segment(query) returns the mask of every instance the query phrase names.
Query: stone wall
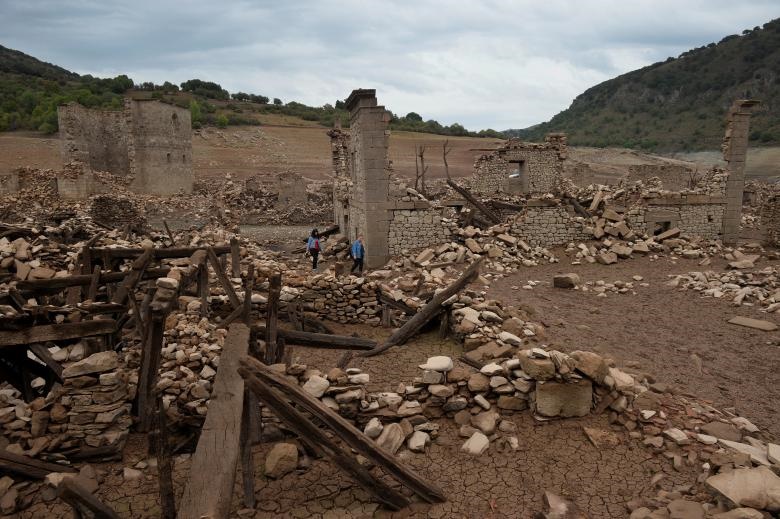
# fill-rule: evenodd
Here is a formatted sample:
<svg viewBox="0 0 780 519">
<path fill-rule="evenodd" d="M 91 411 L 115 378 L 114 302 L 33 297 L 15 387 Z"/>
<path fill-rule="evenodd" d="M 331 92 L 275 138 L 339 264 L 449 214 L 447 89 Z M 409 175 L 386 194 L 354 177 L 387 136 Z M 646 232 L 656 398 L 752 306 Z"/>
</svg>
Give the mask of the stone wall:
<svg viewBox="0 0 780 519">
<path fill-rule="evenodd" d="M 663 188 L 672 191 L 680 191 L 691 187 L 691 176 L 694 171 L 690 168 L 682 165 L 670 164 L 642 164 L 628 166 L 628 181 L 645 181 L 651 178 L 655 177 L 660 178 Z"/>
<path fill-rule="evenodd" d="M 277 207 L 287 207 L 291 205 L 304 204 L 307 202 L 307 184 L 305 179 L 296 175 L 287 173 L 277 175 L 276 187 L 278 194 L 277 203 Z"/>
<path fill-rule="evenodd" d="M 576 186 L 583 187 L 593 184 L 606 185 L 616 184 L 620 179 L 614 175 L 597 171 L 587 164 L 579 163 L 567 166 L 564 170 L 564 176 L 568 177 Z"/>
<path fill-rule="evenodd" d="M 661 198 L 650 201 L 643 201 L 631 207 L 626 213 L 626 221 L 633 230 L 653 235 L 667 228 L 678 227 L 683 233 L 707 239 L 720 239 L 726 206 L 725 199 L 721 197 L 713 197 L 701 195 L 690 195 L 673 198 Z"/>
<path fill-rule="evenodd" d="M 474 175 L 469 179 L 468 184 L 472 192 L 481 195 L 491 195 L 499 193 L 504 193 L 508 191 L 510 168 L 510 164 L 496 154 L 483 154 L 474 162 Z"/>
<path fill-rule="evenodd" d="M 136 100 L 127 98 L 122 111 L 94 110 L 72 103 L 58 107 L 58 117 L 60 132 L 62 158 L 64 163 L 81 162 L 93 171 L 108 171 L 112 174 L 133 177 L 132 188 L 138 192 L 166 195 L 192 191 L 193 177 L 192 170 L 191 119 L 189 110 L 153 100 Z"/>
<path fill-rule="evenodd" d="M 588 234 L 584 229 L 584 223 L 575 219 L 573 212 L 566 206 L 552 202 L 548 203 L 544 201 L 529 201 L 526 210 L 517 216 L 511 226 L 511 235 L 526 242 L 530 245 L 548 247 L 592 239 L 592 234 Z"/>
<path fill-rule="evenodd" d="M 191 132 L 191 118 L 189 110 L 157 101 L 125 99 L 125 111 L 131 136 L 127 152 L 130 164 L 130 171 L 134 178 L 132 189 L 138 192 L 166 195 L 192 192 L 193 179 Z"/>
<path fill-rule="evenodd" d="M 128 153 L 130 135 L 127 118 L 124 111 L 97 110 L 87 108 L 74 102 L 58 107 L 58 122 L 63 163 L 82 162 L 94 170 L 105 171 L 124 176 L 131 175 L 130 159 Z"/>
<path fill-rule="evenodd" d="M 765 231 L 765 242 L 767 246 L 780 247 L 780 195 L 775 195 L 766 200 L 761 209 L 761 223 Z"/>
<path fill-rule="evenodd" d="M 475 164 L 475 173 L 470 182 L 472 186 L 479 194 L 488 195 L 504 192 L 508 193 L 541 194 L 552 192 L 555 186 L 563 176 L 563 163 L 567 155 L 566 137 L 562 134 L 548 134 L 544 143 L 528 143 L 515 139 L 510 139 L 506 144 L 491 155 L 480 157 Z"/>
<path fill-rule="evenodd" d="M 441 210 L 436 208 L 418 209 L 411 208 L 409 209 L 397 209 L 392 212 L 392 219 L 390 223 L 389 238 L 389 247 L 391 255 L 400 255 L 405 250 L 411 250 L 440 244 L 446 242 L 449 238 L 449 229 L 443 224 Z"/>
</svg>

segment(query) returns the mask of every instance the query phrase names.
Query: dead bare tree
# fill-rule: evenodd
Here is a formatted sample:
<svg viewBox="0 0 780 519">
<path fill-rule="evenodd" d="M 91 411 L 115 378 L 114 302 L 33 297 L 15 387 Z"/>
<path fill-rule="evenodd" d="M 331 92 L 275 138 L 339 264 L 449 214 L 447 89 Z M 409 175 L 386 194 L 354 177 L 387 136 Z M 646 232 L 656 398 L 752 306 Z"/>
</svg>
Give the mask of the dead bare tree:
<svg viewBox="0 0 780 519">
<path fill-rule="evenodd" d="M 448 166 L 447 157 L 451 150 L 448 143 L 448 138 L 443 144 L 443 161 L 444 163 L 446 176 L 449 181 L 451 179 Z"/>
<path fill-rule="evenodd" d="M 424 155 L 426 147 L 423 145 L 419 146 L 415 145 L 415 160 L 416 170 L 415 189 L 424 195 L 422 196 L 427 196 L 425 182 L 425 178 L 428 168 L 425 164 Z M 417 160 L 419 157 L 419 165 Z"/>
<path fill-rule="evenodd" d="M 694 189 L 698 184 L 701 179 L 697 166 L 693 171 L 689 170 L 688 189 Z"/>
</svg>

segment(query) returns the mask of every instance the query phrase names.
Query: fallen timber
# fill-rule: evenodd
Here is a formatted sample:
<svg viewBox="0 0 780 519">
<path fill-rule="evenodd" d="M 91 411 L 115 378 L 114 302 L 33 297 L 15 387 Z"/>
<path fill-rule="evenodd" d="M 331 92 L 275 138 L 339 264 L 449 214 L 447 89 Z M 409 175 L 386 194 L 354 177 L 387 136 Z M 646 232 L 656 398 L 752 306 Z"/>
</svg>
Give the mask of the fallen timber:
<svg viewBox="0 0 780 519">
<path fill-rule="evenodd" d="M 309 413 L 335 433 L 338 438 L 360 454 L 378 466 L 428 503 L 437 503 L 446 501 L 446 496 L 441 489 L 399 463 L 394 456 L 379 447 L 349 422 L 280 374 L 275 372 L 255 359 L 246 356 L 241 362 L 239 372 L 245 379 L 249 388 L 257 393 L 259 398 L 275 410 L 279 411 L 276 405 L 269 403 L 263 396 L 282 397 L 286 413 L 291 409 L 297 414 L 290 413 L 287 419 L 292 419 L 294 423 L 284 420 L 297 432 L 308 442 L 315 442 L 316 438 L 309 436 L 304 423 L 295 423 L 302 414 L 290 405 L 288 401 Z M 395 492 L 377 495 L 377 486 L 365 488 L 386 505 L 394 507 L 409 500 L 404 497 L 399 501 Z M 314 426 L 315 430 L 332 442 L 320 429 Z M 367 481 L 359 481 L 362 487 Z M 333 458 L 337 463 L 344 462 Z M 305 422 L 311 424 L 310 419 Z"/>
<path fill-rule="evenodd" d="M 26 456 L 15 454 L 5 450 L 0 450 L 0 472 L 6 472 L 34 479 L 44 479 L 49 473 L 56 472 L 61 472 L 74 473 L 77 471 L 71 467 L 42 461 Z"/>
<path fill-rule="evenodd" d="M 377 346 L 376 342 L 365 338 L 300 331 L 278 328 L 276 332 L 278 337 L 284 339 L 287 343 L 297 345 L 333 349 L 373 350 Z M 252 326 L 252 331 L 262 337 L 266 337 L 267 328 L 263 325 Z"/>
<path fill-rule="evenodd" d="M 69 323 L 34 326 L 25 329 L 14 331 L 0 331 L 0 347 L 4 347 L 52 341 L 65 340 L 100 335 L 110 334 L 116 332 L 117 322 L 112 319 L 102 319 L 75 323 Z"/>
<path fill-rule="evenodd" d="M 87 286 L 91 284 L 94 275 L 91 274 L 87 275 L 78 275 L 48 279 L 36 280 L 19 281 L 16 286 L 19 291 L 26 291 L 61 290 L 67 288 L 77 286 Z M 122 282 L 130 271 L 124 272 L 103 272 L 99 274 L 98 283 L 101 284 Z M 142 280 L 150 280 L 165 277 L 171 272 L 169 267 L 147 269 L 144 273 Z"/>
<path fill-rule="evenodd" d="M 90 248 L 89 251 L 94 257 L 101 257 L 105 256 L 114 259 L 133 259 L 142 255 L 148 249 L 138 248 L 109 248 Z M 158 259 L 187 258 L 199 250 L 205 250 L 207 246 L 199 247 L 183 247 L 161 248 L 149 249 L 153 251 L 153 258 Z M 230 253 L 232 248 L 228 245 L 212 247 L 216 254 L 221 255 Z"/>
<path fill-rule="evenodd" d="M 462 274 L 459 278 L 437 294 L 408 321 L 391 335 L 382 345 L 374 349 L 360 354 L 360 356 L 367 357 L 379 354 L 394 346 L 401 345 L 418 333 L 421 328 L 437 315 L 442 312 L 442 303 L 463 289 L 472 279 L 478 275 L 480 265 L 484 262 L 484 257 L 480 257 L 471 264 Z"/>
</svg>

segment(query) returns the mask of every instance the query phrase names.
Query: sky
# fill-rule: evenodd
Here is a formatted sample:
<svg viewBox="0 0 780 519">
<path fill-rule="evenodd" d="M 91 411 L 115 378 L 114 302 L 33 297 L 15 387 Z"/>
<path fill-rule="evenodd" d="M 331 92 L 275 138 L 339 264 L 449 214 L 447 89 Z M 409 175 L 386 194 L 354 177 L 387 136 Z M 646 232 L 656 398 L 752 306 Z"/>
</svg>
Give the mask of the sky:
<svg viewBox="0 0 780 519">
<path fill-rule="evenodd" d="M 412 111 L 445 124 L 457 122 L 471 130 L 523 128 L 542 122 L 568 107 L 577 95 L 602 81 L 763 24 L 780 16 L 780 0 L 278 0 L 124 0 L 0 0 L 0 44 L 79 73 L 105 77 L 127 74 L 136 82 L 180 82 L 194 78 L 216 82 L 231 92 L 243 91 L 318 106 L 344 99 L 355 88 L 376 88 L 379 102 L 400 116 Z"/>
</svg>

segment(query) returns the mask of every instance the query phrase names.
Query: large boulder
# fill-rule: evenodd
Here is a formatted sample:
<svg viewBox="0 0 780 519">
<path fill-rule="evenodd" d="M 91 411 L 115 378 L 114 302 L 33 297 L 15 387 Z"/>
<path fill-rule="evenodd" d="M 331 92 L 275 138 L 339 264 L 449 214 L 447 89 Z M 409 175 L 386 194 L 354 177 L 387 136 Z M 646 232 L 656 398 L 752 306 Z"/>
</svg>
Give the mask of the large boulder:
<svg viewBox="0 0 780 519">
<path fill-rule="evenodd" d="M 270 451 L 266 457 L 265 462 L 264 472 L 266 476 L 276 479 L 280 478 L 296 469 L 298 462 L 298 451 L 295 445 L 288 443 L 277 443 Z"/>
<path fill-rule="evenodd" d="M 771 512 L 780 512 L 780 478 L 769 468 L 761 466 L 756 468 L 745 468 L 722 473 L 709 477 L 706 481 L 706 485 L 713 491 L 722 495 L 736 506 L 750 507 Z"/>
<path fill-rule="evenodd" d="M 553 287 L 560 288 L 568 289 L 572 289 L 581 284 L 581 281 L 579 275 L 575 273 L 568 273 L 566 274 L 561 274 L 553 276 Z"/>
<path fill-rule="evenodd" d="M 588 380 L 582 380 L 570 383 L 548 382 L 537 384 L 536 389 L 536 412 L 542 416 L 551 417 L 579 417 L 587 415 L 590 411 L 592 403 L 592 383 Z"/>
</svg>

